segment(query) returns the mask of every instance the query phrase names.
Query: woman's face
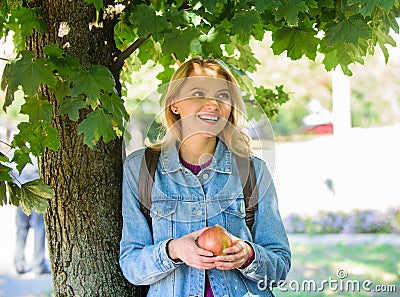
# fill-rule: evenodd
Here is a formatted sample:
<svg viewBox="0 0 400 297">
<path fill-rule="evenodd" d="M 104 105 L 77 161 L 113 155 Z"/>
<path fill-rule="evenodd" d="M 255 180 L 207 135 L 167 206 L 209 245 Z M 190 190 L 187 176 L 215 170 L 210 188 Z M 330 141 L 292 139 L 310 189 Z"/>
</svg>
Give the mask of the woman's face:
<svg viewBox="0 0 400 297">
<path fill-rule="evenodd" d="M 227 123 L 230 114 L 232 109 L 232 101 L 229 85 L 230 84 L 222 75 L 218 75 L 215 71 L 206 68 L 196 69 L 196 67 L 182 85 L 177 98 L 171 105 L 172 111 L 179 114 L 180 118 L 179 122 L 182 134 L 182 141 L 191 136 L 200 135 L 210 137 L 218 135 L 223 129 Z"/>
</svg>

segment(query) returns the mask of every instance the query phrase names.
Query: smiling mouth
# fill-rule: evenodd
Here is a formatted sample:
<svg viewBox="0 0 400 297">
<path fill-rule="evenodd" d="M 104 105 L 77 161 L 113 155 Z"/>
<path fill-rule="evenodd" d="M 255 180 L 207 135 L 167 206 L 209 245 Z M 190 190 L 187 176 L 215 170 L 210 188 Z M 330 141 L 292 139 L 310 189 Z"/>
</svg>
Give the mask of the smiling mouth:
<svg viewBox="0 0 400 297">
<path fill-rule="evenodd" d="M 213 123 L 219 122 L 218 121 L 220 117 L 216 115 L 199 115 L 199 117 L 201 120 Z"/>
</svg>

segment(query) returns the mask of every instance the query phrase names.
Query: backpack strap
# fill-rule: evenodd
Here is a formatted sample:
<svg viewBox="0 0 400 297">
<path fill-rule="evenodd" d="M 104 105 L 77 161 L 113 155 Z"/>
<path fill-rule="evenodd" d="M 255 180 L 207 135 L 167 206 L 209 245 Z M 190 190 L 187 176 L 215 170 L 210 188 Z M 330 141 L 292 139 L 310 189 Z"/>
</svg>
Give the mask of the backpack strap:
<svg viewBox="0 0 400 297">
<path fill-rule="evenodd" d="M 139 179 L 138 190 L 140 206 L 140 209 L 145 216 L 149 226 L 152 230 L 152 222 L 150 212 L 152 202 L 152 198 L 151 196 L 155 173 L 157 166 L 158 161 L 161 151 L 153 149 L 146 147 L 143 159 L 142 159 Z"/>
<path fill-rule="evenodd" d="M 246 224 L 251 232 L 254 222 L 255 216 L 255 212 L 258 208 L 258 189 L 256 181 L 256 175 L 254 165 L 252 159 L 235 155 L 238 169 L 240 175 L 240 179 L 242 184 L 245 203 L 245 218 Z"/>
<path fill-rule="evenodd" d="M 139 199 L 140 203 L 140 209 L 145 216 L 151 230 L 152 227 L 152 218 L 151 220 L 150 212 L 152 201 L 151 193 L 158 161 L 160 155 L 160 151 L 149 148 L 146 148 L 141 164 L 138 188 Z M 250 231 L 251 231 L 254 221 L 255 212 L 258 208 L 258 188 L 256 182 L 256 177 L 254 165 L 252 159 L 235 155 L 242 185 L 245 202 L 245 211 L 246 213 L 245 218 L 246 224 Z"/>
</svg>

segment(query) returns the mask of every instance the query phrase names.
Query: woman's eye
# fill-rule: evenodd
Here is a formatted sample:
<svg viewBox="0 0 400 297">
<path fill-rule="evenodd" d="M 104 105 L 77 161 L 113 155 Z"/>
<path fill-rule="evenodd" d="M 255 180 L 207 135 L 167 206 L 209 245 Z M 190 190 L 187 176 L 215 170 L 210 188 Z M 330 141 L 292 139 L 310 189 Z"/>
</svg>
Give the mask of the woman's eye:
<svg viewBox="0 0 400 297">
<path fill-rule="evenodd" d="M 193 97 L 205 97 L 205 93 L 201 91 L 196 91 L 193 93 Z"/>
<path fill-rule="evenodd" d="M 217 99 L 227 100 L 230 99 L 230 94 L 228 92 L 225 92 L 221 93 L 217 95 Z"/>
</svg>

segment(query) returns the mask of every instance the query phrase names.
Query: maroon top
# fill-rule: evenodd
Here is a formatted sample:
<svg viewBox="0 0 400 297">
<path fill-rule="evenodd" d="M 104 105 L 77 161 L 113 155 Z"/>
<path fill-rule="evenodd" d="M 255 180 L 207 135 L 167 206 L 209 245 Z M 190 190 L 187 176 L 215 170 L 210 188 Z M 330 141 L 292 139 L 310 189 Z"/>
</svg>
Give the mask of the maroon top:
<svg viewBox="0 0 400 297">
<path fill-rule="evenodd" d="M 192 172 L 192 173 L 196 175 L 203 169 L 210 165 L 212 161 L 212 158 L 206 162 L 200 165 L 197 165 L 191 164 L 185 161 L 181 158 L 180 159 L 181 163 Z M 206 274 L 205 281 L 205 297 L 214 297 L 211 286 L 208 276 L 207 272 Z M 243 269 L 250 265 L 250 263 L 254 260 L 255 256 L 254 251 L 252 248 L 252 252 L 248 260 L 239 268 Z"/>
</svg>

